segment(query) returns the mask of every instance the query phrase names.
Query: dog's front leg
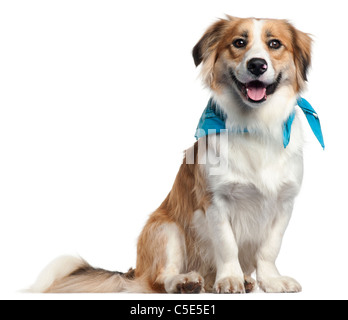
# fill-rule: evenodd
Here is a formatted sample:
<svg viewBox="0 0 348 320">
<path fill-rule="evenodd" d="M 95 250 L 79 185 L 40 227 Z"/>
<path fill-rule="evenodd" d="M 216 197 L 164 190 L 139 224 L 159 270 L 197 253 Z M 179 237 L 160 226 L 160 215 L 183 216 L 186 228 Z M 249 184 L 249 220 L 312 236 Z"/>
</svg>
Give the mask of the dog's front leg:
<svg viewBox="0 0 348 320">
<path fill-rule="evenodd" d="M 265 239 L 265 240 L 261 246 L 257 255 L 257 280 L 260 287 L 266 292 L 271 293 L 294 292 L 300 292 L 302 289 L 300 284 L 295 279 L 281 275 L 276 267 L 275 262 L 280 250 L 283 236 L 290 220 L 292 208 L 292 203 L 287 210 L 282 210 L 274 222 L 271 230 Z"/>
<path fill-rule="evenodd" d="M 232 229 L 228 213 L 221 207 L 223 206 L 213 205 L 207 210 L 206 215 L 208 222 L 210 234 L 214 250 L 215 263 L 217 272 L 214 290 L 217 293 L 245 293 L 244 282 L 244 277 L 238 258 L 238 246 L 234 235 Z"/>
</svg>

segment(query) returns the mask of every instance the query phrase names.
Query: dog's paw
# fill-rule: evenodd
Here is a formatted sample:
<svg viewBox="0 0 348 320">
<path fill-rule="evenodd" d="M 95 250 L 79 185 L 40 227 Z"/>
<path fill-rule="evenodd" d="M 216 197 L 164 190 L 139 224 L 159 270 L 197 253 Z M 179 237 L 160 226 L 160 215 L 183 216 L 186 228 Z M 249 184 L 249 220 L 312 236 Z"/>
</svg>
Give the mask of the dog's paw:
<svg viewBox="0 0 348 320">
<path fill-rule="evenodd" d="M 244 279 L 244 285 L 246 293 L 249 293 L 253 291 L 256 285 L 256 281 L 250 276 L 246 276 L 245 274 Z"/>
<path fill-rule="evenodd" d="M 300 284 L 294 279 L 289 277 L 281 276 L 280 277 L 276 277 L 272 278 L 264 279 L 261 281 L 259 281 L 259 285 L 261 289 L 267 293 L 294 293 L 301 292 L 302 288 Z"/>
<path fill-rule="evenodd" d="M 204 280 L 202 276 L 195 272 L 191 272 L 187 274 L 182 274 L 175 276 L 169 281 L 167 281 L 165 288 L 168 293 L 194 294 L 203 293 L 204 291 Z"/>
<path fill-rule="evenodd" d="M 243 278 L 233 277 L 227 277 L 217 281 L 216 282 L 214 286 L 214 292 L 220 294 L 237 294 L 246 293 L 245 287 L 244 284 L 245 282 Z"/>
</svg>

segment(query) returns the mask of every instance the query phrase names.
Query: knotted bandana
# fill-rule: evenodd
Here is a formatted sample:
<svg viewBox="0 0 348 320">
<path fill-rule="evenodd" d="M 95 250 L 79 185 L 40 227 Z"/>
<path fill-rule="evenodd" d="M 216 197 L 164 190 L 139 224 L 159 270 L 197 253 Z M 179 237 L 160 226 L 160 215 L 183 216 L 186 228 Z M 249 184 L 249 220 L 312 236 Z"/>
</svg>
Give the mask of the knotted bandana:
<svg viewBox="0 0 348 320">
<path fill-rule="evenodd" d="M 197 140 L 202 137 L 209 134 L 209 130 L 215 130 L 216 133 L 220 133 L 220 130 L 226 129 L 225 120 L 226 122 L 226 116 L 225 114 L 212 98 L 211 98 L 199 121 L 196 132 L 195 136 Z M 304 113 L 309 124 L 314 134 L 323 148 L 325 150 L 325 146 L 319 118 L 316 112 L 313 108 L 308 101 L 301 97 L 297 100 L 297 104 L 301 109 Z M 289 117 L 283 124 L 283 143 L 285 149 L 290 142 L 291 130 L 292 124 L 295 117 L 295 109 Z M 248 132 L 247 128 L 241 131 L 246 133 Z"/>
</svg>

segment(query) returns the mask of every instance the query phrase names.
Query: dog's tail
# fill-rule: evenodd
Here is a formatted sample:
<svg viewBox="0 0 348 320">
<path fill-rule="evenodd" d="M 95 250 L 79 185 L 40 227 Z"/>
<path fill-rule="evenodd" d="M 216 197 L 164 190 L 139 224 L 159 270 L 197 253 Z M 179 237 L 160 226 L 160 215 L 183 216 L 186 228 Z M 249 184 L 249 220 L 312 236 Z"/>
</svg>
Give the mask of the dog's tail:
<svg viewBox="0 0 348 320">
<path fill-rule="evenodd" d="M 70 256 L 62 256 L 49 264 L 42 272 L 39 276 L 36 282 L 28 291 L 38 293 L 113 293 L 117 292 L 140 293 L 151 293 L 153 292 L 144 279 L 136 278 L 134 269 L 130 269 L 127 273 L 113 272 L 93 267 L 81 258 Z"/>
</svg>

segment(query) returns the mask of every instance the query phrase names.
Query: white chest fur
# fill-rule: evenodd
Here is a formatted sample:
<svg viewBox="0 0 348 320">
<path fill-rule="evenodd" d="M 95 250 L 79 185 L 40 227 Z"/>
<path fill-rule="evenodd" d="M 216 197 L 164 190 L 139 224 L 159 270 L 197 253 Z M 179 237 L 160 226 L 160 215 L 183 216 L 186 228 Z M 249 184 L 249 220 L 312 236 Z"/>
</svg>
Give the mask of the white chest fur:
<svg viewBox="0 0 348 320">
<path fill-rule="evenodd" d="M 300 189 L 303 173 L 302 148 L 302 138 L 300 122 L 297 118 L 293 125 L 291 141 L 288 147 L 284 149 L 281 143 L 281 137 L 277 140 L 271 139 L 267 140 L 245 133 L 231 135 L 226 139 L 220 139 L 216 145 L 214 139 L 210 139 L 209 146 L 205 156 L 209 160 L 205 167 L 208 186 L 213 195 L 213 204 L 209 213 L 210 217 L 203 218 L 202 212 L 197 212 L 194 221 L 197 230 L 206 230 L 213 229 L 205 224 L 223 224 L 228 226 L 225 230 L 231 229 L 239 251 L 239 259 L 243 269 L 248 270 L 253 263 L 258 249 L 263 243 L 277 219 L 281 219 L 285 211 L 287 216 L 291 214 L 294 200 Z M 198 234 L 202 240 L 207 237 L 208 233 Z M 209 233 L 209 238 L 214 238 L 218 235 Z"/>
<path fill-rule="evenodd" d="M 267 196 L 277 194 L 285 184 L 293 184 L 300 187 L 303 173 L 302 148 L 303 141 L 302 132 L 299 119 L 296 118 L 293 124 L 290 145 L 283 149 L 281 131 L 279 133 L 279 139 L 273 139 L 272 137 L 268 139 L 257 136 L 257 134 L 242 133 L 232 134 L 226 134 L 217 139 L 208 139 L 209 143 L 206 157 L 207 161 L 206 170 L 206 174 L 210 187 L 214 194 L 218 194 L 227 185 L 235 184 L 242 185 L 253 185 L 262 195 Z"/>
</svg>

